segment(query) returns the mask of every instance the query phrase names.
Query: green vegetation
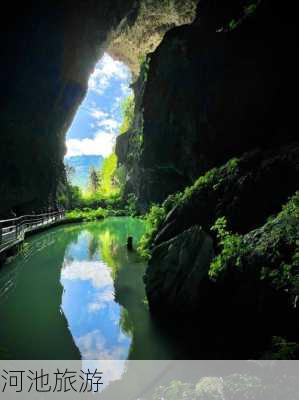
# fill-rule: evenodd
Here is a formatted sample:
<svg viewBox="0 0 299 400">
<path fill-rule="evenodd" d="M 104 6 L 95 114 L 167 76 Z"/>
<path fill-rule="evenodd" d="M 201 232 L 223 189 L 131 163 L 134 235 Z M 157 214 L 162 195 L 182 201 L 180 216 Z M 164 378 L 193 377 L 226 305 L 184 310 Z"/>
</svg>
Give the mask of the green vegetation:
<svg viewBox="0 0 299 400">
<path fill-rule="evenodd" d="M 256 10 L 258 5 L 257 3 L 253 3 L 245 7 L 245 14 L 248 15 L 253 15 L 251 14 L 255 13 Z"/>
<path fill-rule="evenodd" d="M 236 29 L 239 25 L 240 26 L 245 18 L 254 15 L 260 2 L 260 0 L 253 2 L 252 3 L 245 6 L 244 5 L 243 14 L 240 18 L 236 19 L 233 19 L 229 22 L 227 30 L 231 31 Z"/>
<path fill-rule="evenodd" d="M 66 218 L 71 221 L 77 222 L 78 221 L 92 221 L 105 218 L 108 214 L 107 211 L 101 208 L 94 210 L 87 208 L 83 208 L 85 209 L 76 209 L 72 211 L 67 212 L 66 214 Z"/>
<path fill-rule="evenodd" d="M 278 360 L 297 360 L 299 356 L 299 344 L 295 342 L 289 342 L 284 338 L 275 336 L 272 340 L 272 345 L 271 349 L 270 354 L 266 354 L 267 358 Z"/>
<path fill-rule="evenodd" d="M 147 224 L 147 230 L 141 241 L 141 244 L 139 250 L 144 257 L 149 258 L 150 254 L 150 247 L 153 241 L 168 213 L 175 207 L 182 207 L 185 203 L 189 202 L 191 198 L 201 192 L 204 194 L 208 191 L 216 191 L 222 183 L 226 182 L 231 179 L 238 173 L 239 159 L 234 158 L 230 160 L 223 166 L 219 168 L 214 168 L 198 178 L 192 186 L 185 188 L 185 190 L 171 195 L 165 200 L 161 206 L 157 205 L 153 205 L 145 217 Z"/>
<path fill-rule="evenodd" d="M 283 208 L 281 212 L 276 217 L 272 219 L 266 224 L 261 233 L 267 233 L 267 237 L 263 240 L 260 240 L 257 245 L 256 250 L 262 255 L 273 252 L 273 258 L 275 262 L 266 267 L 262 267 L 261 278 L 270 280 L 275 287 L 279 289 L 289 290 L 295 293 L 299 294 L 299 205 L 299 192 L 296 193 Z M 282 252 L 286 252 L 286 257 L 282 257 Z"/>
<path fill-rule="evenodd" d="M 229 160 L 225 165 L 218 168 L 214 168 L 208 171 L 203 175 L 198 178 L 193 185 L 188 187 L 183 191 L 170 196 L 165 202 L 166 205 L 170 201 L 174 205 L 180 206 L 189 201 L 192 197 L 200 192 L 204 192 L 207 190 L 212 191 L 216 191 L 221 184 L 229 179 L 232 179 L 238 172 L 239 159 L 235 158 Z"/>
<path fill-rule="evenodd" d="M 82 210 L 86 208 L 98 209 L 100 207 L 106 209 L 110 214 L 114 211 L 113 215 L 126 213 L 129 215 L 134 215 L 137 213 L 136 200 L 133 195 L 129 196 L 126 204 L 122 199 L 127 173 L 126 168 L 118 163 L 117 156 L 114 151 L 104 160 L 100 170 L 92 166 L 89 171 L 88 186 L 83 192 L 79 187 L 71 185 L 71 180 L 75 169 L 67 164 L 62 174 L 62 180 L 59 191 L 58 200 L 59 205 L 68 210 L 76 210 L 73 217 L 77 219 L 78 209 Z M 123 121 L 120 130 L 120 134 L 124 134 L 131 128 L 133 124 L 135 104 L 134 95 L 129 95 L 123 102 L 121 106 Z M 87 215 L 87 220 L 95 217 Z"/>
<path fill-rule="evenodd" d="M 89 188 L 91 193 L 96 193 L 99 187 L 99 183 L 100 183 L 98 175 L 96 169 L 93 167 L 91 167 L 89 173 Z"/>
<path fill-rule="evenodd" d="M 82 197 L 82 193 L 79 187 L 66 183 L 62 188 L 60 188 L 58 196 L 58 202 L 63 208 L 68 209 L 72 209 L 80 207 L 83 205 Z"/>
<path fill-rule="evenodd" d="M 103 163 L 99 171 L 92 167 L 89 172 L 89 183 L 88 188 L 85 192 L 81 193 L 81 207 L 77 202 L 76 206 L 81 208 L 86 206 L 99 205 L 100 202 L 113 201 L 118 202 L 122 196 L 123 189 L 125 184 L 127 172 L 124 166 L 118 164 L 117 154 L 113 151 L 108 157 L 104 159 Z M 124 134 L 129 130 L 133 123 L 135 106 L 134 95 L 129 95 L 123 102 L 121 106 L 122 110 L 123 121 L 120 130 L 120 134 Z M 66 207 L 70 209 L 74 207 Z"/>
<path fill-rule="evenodd" d="M 111 155 L 104 160 L 101 171 L 100 172 L 100 180 L 99 191 L 101 195 L 105 198 L 110 197 L 114 195 L 119 193 L 119 188 L 115 185 L 114 175 L 116 171 L 117 167 L 117 157 L 115 153 L 112 153 Z"/>
<path fill-rule="evenodd" d="M 245 235 L 239 235 L 228 232 L 225 218 L 218 219 L 212 229 L 217 232 L 217 236 L 220 242 L 221 250 L 211 264 L 210 271 L 210 276 L 214 279 L 219 278 L 223 272 L 227 271 L 232 268 L 239 267 L 239 269 L 244 269 L 248 267 L 257 268 L 260 272 L 260 278 L 269 282 L 272 286 L 278 290 L 283 290 L 288 292 L 295 298 L 299 291 L 299 223 L 299 192 L 297 192 L 287 203 L 276 217 L 271 218 L 264 226 Z"/>
<path fill-rule="evenodd" d="M 216 247 L 218 251 L 210 266 L 209 277 L 214 280 L 220 279 L 226 273 L 230 271 L 237 271 L 242 272 L 256 270 L 260 275 L 260 279 L 266 281 L 277 290 L 287 291 L 294 301 L 299 292 L 299 192 L 297 192 L 287 203 L 277 215 L 271 218 L 261 227 L 242 235 L 228 230 L 228 222 L 225 216 L 218 218 L 215 222 L 207 220 L 205 229 L 215 232 Z M 225 165 L 219 168 L 215 168 L 198 178 L 194 184 L 183 191 L 171 196 L 161 205 L 153 205 L 145 218 L 147 226 L 146 232 L 142 238 L 139 250 L 144 257 L 150 258 L 151 246 L 157 234 L 164 224 L 170 211 L 180 214 L 180 208 L 186 206 L 196 200 L 200 206 L 201 202 L 208 205 L 206 199 L 211 199 L 212 203 L 216 205 L 218 196 L 227 187 L 239 180 L 241 164 L 238 159 L 232 159 Z"/>
<path fill-rule="evenodd" d="M 146 227 L 146 231 L 140 240 L 140 244 L 138 248 L 138 252 L 146 259 L 150 259 L 150 245 L 154 238 L 156 233 L 164 220 L 166 215 L 165 212 L 165 208 L 157 205 L 152 205 L 149 212 L 145 217 Z"/>
<path fill-rule="evenodd" d="M 140 58 L 140 76 L 142 80 L 143 86 L 144 86 L 147 81 L 150 67 L 150 56 L 148 55 L 144 55 L 144 56 Z"/>
<path fill-rule="evenodd" d="M 125 133 L 131 128 L 133 123 L 134 115 L 135 104 L 134 95 L 130 95 L 125 99 L 121 105 L 122 114 L 123 120 L 122 124 L 120 128 L 120 134 L 124 134 Z"/>
<path fill-rule="evenodd" d="M 211 278 L 216 278 L 219 274 L 226 266 L 226 264 L 231 257 L 236 254 L 237 256 L 235 262 L 236 267 L 240 266 L 242 252 L 243 250 L 241 236 L 237 234 L 234 234 L 227 230 L 227 221 L 225 217 L 220 217 L 211 228 L 211 230 L 216 232 L 219 243 L 222 248 L 221 253 L 216 257 L 215 257 L 210 266 L 209 274 Z"/>
<path fill-rule="evenodd" d="M 125 207 L 126 213 L 128 215 L 133 217 L 137 215 L 138 214 L 137 205 L 137 198 L 135 194 L 132 193 L 128 195 L 127 203 Z"/>
<path fill-rule="evenodd" d="M 241 23 L 241 20 L 236 20 L 234 19 L 230 21 L 229 26 L 229 30 L 233 30 L 237 28 Z"/>
</svg>

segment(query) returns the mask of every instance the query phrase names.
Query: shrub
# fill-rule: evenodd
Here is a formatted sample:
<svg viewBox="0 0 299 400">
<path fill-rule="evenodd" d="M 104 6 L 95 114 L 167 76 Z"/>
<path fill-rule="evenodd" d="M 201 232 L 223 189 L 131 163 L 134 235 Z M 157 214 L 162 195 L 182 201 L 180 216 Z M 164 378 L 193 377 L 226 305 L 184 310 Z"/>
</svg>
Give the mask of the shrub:
<svg viewBox="0 0 299 400">
<path fill-rule="evenodd" d="M 196 194 L 201 191 L 208 190 L 216 190 L 220 184 L 226 181 L 228 176 L 233 177 L 237 172 L 238 174 L 239 159 L 233 158 L 220 168 L 214 168 L 198 178 L 192 186 L 185 188 L 184 191 L 175 193 L 171 195 L 165 200 L 161 206 L 153 206 L 145 218 L 149 227 L 141 241 L 142 243 L 140 247 L 141 253 L 149 257 L 151 244 L 168 213 L 175 207 L 179 207 L 188 202 Z M 157 215 L 159 215 L 158 222 L 157 224 Z"/>
<path fill-rule="evenodd" d="M 220 274 L 229 268 L 248 266 L 251 268 L 257 268 L 260 272 L 260 279 L 267 281 L 277 290 L 283 290 L 289 292 L 295 303 L 299 290 L 299 192 L 297 192 L 287 203 L 277 215 L 269 220 L 263 227 L 252 231 L 245 235 L 234 234 L 227 230 L 227 223 L 224 217 L 218 219 L 215 224 L 211 229 L 217 232 L 217 237 L 220 241 L 221 251 L 214 259 L 211 264 L 209 274 L 214 279 L 218 278 Z"/>
<path fill-rule="evenodd" d="M 235 266 L 240 266 L 241 260 L 241 256 L 244 250 L 244 246 L 242 242 L 242 238 L 239 234 L 234 234 L 227 230 L 227 221 L 225 217 L 222 217 L 217 219 L 215 223 L 211 228 L 211 230 L 216 232 L 219 243 L 222 248 L 222 250 L 219 255 L 214 258 L 210 266 L 209 274 L 211 278 L 216 278 L 219 274 L 219 273 L 225 269 L 232 256 L 237 255 L 235 261 Z"/>
<path fill-rule="evenodd" d="M 165 213 L 165 209 L 162 205 L 161 207 L 157 205 L 152 205 L 149 212 L 145 215 L 146 228 L 146 232 L 142 237 L 139 244 L 138 251 L 143 258 L 150 259 L 150 245 L 154 238 L 156 233 L 164 220 L 166 215 Z"/>
<path fill-rule="evenodd" d="M 124 134 L 125 133 L 132 127 L 134 117 L 135 101 L 133 93 L 126 98 L 125 98 L 121 105 L 122 115 L 123 122 L 120 128 L 120 134 Z"/>
<path fill-rule="evenodd" d="M 96 220 L 105 218 L 107 215 L 107 211 L 102 208 L 98 208 L 97 210 L 93 210 L 89 208 L 85 208 L 83 209 L 76 209 L 72 211 L 66 213 L 66 217 L 68 220 L 79 221 L 79 220 L 84 221 L 94 221 Z"/>
<path fill-rule="evenodd" d="M 117 169 L 117 157 L 115 153 L 112 153 L 111 155 L 104 160 L 101 170 L 100 175 L 101 175 L 99 192 L 100 196 L 104 197 L 105 198 L 117 195 L 118 194 L 120 190 L 116 184 L 115 180 L 114 179 L 114 175 Z"/>
<path fill-rule="evenodd" d="M 131 216 L 133 217 L 137 215 L 138 214 L 137 205 L 137 198 L 135 194 L 131 193 L 128 196 L 127 203 L 125 207 L 126 214 Z"/>
</svg>

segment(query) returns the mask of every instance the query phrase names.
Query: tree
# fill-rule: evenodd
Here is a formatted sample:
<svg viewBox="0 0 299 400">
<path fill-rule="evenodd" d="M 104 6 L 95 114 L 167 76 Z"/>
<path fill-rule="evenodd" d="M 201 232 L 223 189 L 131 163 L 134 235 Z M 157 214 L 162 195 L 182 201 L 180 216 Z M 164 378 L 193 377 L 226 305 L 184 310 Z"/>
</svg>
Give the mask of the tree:
<svg viewBox="0 0 299 400">
<path fill-rule="evenodd" d="M 99 187 L 99 179 L 98 174 L 95 168 L 93 167 L 91 167 L 89 171 L 89 186 L 92 193 L 96 193 Z"/>
<path fill-rule="evenodd" d="M 60 188 L 60 192 L 58 196 L 58 201 L 59 205 L 66 209 L 71 210 L 69 209 L 79 208 L 82 204 L 82 194 L 80 188 L 76 186 L 73 186 L 68 183 L 65 184 L 65 185 Z"/>
<path fill-rule="evenodd" d="M 105 159 L 102 165 L 101 174 L 101 182 L 100 189 L 101 193 L 104 197 L 108 197 L 115 194 L 119 191 L 119 189 L 116 185 L 115 179 L 114 175 L 117 168 L 117 157 L 115 153 L 112 153 L 110 156 Z"/>
<path fill-rule="evenodd" d="M 65 170 L 67 181 L 70 183 L 76 171 L 74 167 L 70 165 L 66 164 L 65 165 Z"/>
</svg>

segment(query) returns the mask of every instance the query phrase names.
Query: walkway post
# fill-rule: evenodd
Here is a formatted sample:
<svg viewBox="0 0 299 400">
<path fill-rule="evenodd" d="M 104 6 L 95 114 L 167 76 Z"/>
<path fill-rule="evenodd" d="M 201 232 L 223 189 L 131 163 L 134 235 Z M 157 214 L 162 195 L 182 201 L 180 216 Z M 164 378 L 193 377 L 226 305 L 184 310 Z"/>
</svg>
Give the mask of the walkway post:
<svg viewBox="0 0 299 400">
<path fill-rule="evenodd" d="M 0 246 L 2 243 L 2 224 L 0 221 Z"/>
<path fill-rule="evenodd" d="M 129 236 L 127 239 L 127 249 L 130 251 L 134 250 L 133 249 L 133 237 Z"/>
<path fill-rule="evenodd" d="M 15 236 L 16 240 L 18 237 L 18 229 L 17 231 L 18 226 L 16 220 L 14 220 L 15 232 Z"/>
</svg>

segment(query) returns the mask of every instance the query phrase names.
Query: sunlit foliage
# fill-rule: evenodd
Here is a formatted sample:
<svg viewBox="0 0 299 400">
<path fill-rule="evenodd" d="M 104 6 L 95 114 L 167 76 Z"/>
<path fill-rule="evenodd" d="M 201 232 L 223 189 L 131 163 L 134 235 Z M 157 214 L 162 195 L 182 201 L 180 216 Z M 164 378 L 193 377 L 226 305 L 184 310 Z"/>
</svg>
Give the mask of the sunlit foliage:
<svg viewBox="0 0 299 400">
<path fill-rule="evenodd" d="M 239 235 L 231 232 L 227 229 L 226 218 L 219 218 L 212 229 L 217 232 L 217 236 L 220 242 L 221 251 L 214 259 L 210 267 L 210 276 L 215 279 L 228 270 L 235 268 L 259 268 L 261 280 L 268 281 L 274 288 L 288 292 L 294 297 L 294 302 L 299 291 L 299 244 L 298 240 L 299 228 L 299 192 L 297 192 L 287 203 L 277 215 L 269 220 L 264 226 L 245 235 Z"/>
<path fill-rule="evenodd" d="M 133 94 L 124 99 L 124 100 L 121 105 L 122 116 L 123 120 L 122 124 L 120 128 L 120 134 L 126 133 L 131 127 L 133 122 L 134 114 L 135 103 L 134 99 L 134 95 Z"/>
<path fill-rule="evenodd" d="M 87 208 L 83 208 L 85 209 L 76 209 L 66 213 L 66 217 L 68 220 L 77 221 L 92 221 L 105 218 L 107 216 L 107 212 L 103 208 L 99 208 L 95 210 Z"/>
<path fill-rule="evenodd" d="M 89 171 L 89 188 L 91 192 L 92 193 L 96 193 L 99 188 L 100 180 L 97 172 L 95 168 L 93 167 L 91 167 Z"/>
<path fill-rule="evenodd" d="M 109 196 L 117 194 L 119 192 L 119 188 L 116 184 L 114 173 L 115 174 L 117 167 L 117 157 L 115 153 L 112 153 L 111 155 L 104 160 L 100 173 L 100 185 L 99 189 L 100 193 L 103 197 L 109 197 Z"/>
</svg>

